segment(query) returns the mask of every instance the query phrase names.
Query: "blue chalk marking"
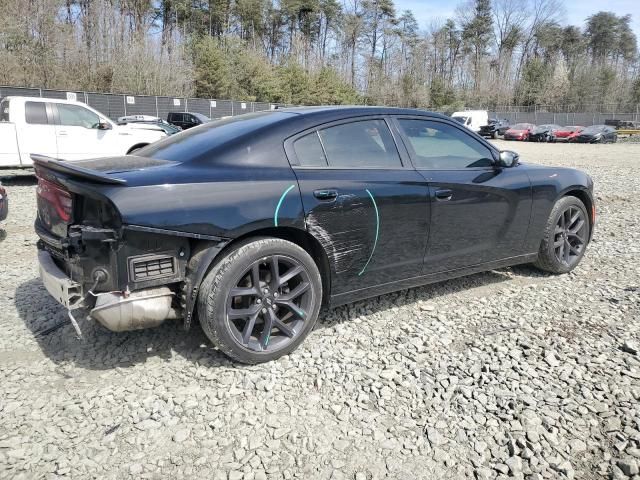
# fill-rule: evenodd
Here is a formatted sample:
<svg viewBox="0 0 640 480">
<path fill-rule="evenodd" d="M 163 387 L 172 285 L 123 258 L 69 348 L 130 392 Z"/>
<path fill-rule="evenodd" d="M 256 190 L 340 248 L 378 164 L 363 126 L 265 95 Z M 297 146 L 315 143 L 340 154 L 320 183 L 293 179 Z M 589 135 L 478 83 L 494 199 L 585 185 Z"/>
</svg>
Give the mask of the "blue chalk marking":
<svg viewBox="0 0 640 480">
<path fill-rule="evenodd" d="M 379 235 L 379 223 L 380 225 L 378 208 L 374 198 L 370 191 L 367 188 L 366 191 L 370 197 L 372 201 L 375 210 L 376 218 L 376 233 L 373 247 L 370 255 L 366 263 L 358 275 L 361 276 L 365 271 L 373 256 L 376 249 Z"/>
<path fill-rule="evenodd" d="M 285 190 L 280 198 L 274 213 L 274 224 L 277 228 L 278 224 L 278 217 L 279 211 L 284 200 L 289 191 L 294 188 L 295 185 L 291 185 Z"/>
</svg>

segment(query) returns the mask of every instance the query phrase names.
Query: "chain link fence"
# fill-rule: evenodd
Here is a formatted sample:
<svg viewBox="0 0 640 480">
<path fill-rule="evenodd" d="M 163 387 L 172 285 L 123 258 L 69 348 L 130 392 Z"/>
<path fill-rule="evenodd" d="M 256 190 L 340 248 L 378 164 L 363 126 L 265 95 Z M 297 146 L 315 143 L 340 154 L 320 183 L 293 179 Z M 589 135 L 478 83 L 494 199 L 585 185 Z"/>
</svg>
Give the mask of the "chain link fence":
<svg viewBox="0 0 640 480">
<path fill-rule="evenodd" d="M 119 117 L 127 115 L 148 115 L 166 119 L 169 112 L 197 112 L 214 119 L 253 112 L 273 110 L 287 105 L 261 102 L 244 102 L 233 100 L 115 94 L 108 94 L 77 91 L 65 91 L 22 87 L 0 86 L 0 98 L 8 96 L 29 96 L 75 100 L 86 103 L 115 121 Z M 499 118 L 507 118 L 511 123 L 524 122 L 538 124 L 580 125 L 586 126 L 604 123 L 608 119 L 615 119 L 627 121 L 640 121 L 640 105 L 594 104 L 581 106 L 567 105 L 548 105 L 526 106 L 496 105 L 478 108 L 488 110 Z"/>
<path fill-rule="evenodd" d="M 273 103 L 259 102 L 243 102 L 231 100 L 134 95 L 118 94 L 108 94 L 77 91 L 67 91 L 22 87 L 0 86 L 0 98 L 11 96 L 23 96 L 73 100 L 83 102 L 97 110 L 115 121 L 120 117 L 127 115 L 148 115 L 166 119 L 169 112 L 193 112 L 202 114 L 214 119 L 254 112 L 274 110 L 285 105 Z"/>
</svg>

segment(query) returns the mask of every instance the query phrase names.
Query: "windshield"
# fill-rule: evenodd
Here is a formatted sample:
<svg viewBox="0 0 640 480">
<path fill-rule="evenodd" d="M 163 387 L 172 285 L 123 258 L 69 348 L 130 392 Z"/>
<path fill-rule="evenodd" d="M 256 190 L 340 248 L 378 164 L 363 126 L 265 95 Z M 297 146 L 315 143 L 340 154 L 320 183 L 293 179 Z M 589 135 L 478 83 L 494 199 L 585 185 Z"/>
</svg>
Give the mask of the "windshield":
<svg viewBox="0 0 640 480">
<path fill-rule="evenodd" d="M 469 117 L 459 116 L 453 116 L 452 118 L 460 123 L 465 124 Z"/>
<path fill-rule="evenodd" d="M 531 127 L 529 126 L 531 125 L 523 123 L 519 123 L 512 126 L 511 129 L 516 130 L 525 130 Z"/>
<path fill-rule="evenodd" d="M 136 155 L 150 158 L 181 162 L 187 162 L 204 157 L 214 149 L 239 137 L 248 135 L 258 131 L 263 128 L 294 115 L 290 113 L 273 111 L 247 114 L 222 120 L 212 121 L 158 141 L 137 151 Z"/>
<path fill-rule="evenodd" d="M 582 132 L 582 133 L 589 134 L 593 134 L 602 132 L 604 128 L 604 126 L 600 125 L 595 125 L 585 128 Z"/>
<path fill-rule="evenodd" d="M 562 129 L 563 131 L 574 132 L 578 131 L 581 127 L 575 126 L 567 126 Z"/>
</svg>

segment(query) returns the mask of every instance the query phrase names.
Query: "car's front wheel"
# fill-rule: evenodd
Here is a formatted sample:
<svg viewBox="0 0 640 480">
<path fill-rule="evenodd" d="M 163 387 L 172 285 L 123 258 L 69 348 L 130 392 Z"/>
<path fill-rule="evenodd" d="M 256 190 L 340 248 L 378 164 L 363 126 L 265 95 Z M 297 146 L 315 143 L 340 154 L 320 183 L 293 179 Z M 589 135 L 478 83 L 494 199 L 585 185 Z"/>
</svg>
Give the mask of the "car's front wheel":
<svg viewBox="0 0 640 480">
<path fill-rule="evenodd" d="M 587 211 L 582 201 L 576 197 L 567 196 L 560 199 L 555 205 L 550 214 L 539 249 L 538 258 L 535 264 L 540 269 L 554 273 L 567 273 L 574 269 L 579 263 L 584 255 L 590 235 L 590 225 Z"/>
<path fill-rule="evenodd" d="M 198 298 L 198 315 L 205 334 L 221 351 L 239 362 L 252 364 L 270 361 L 289 353 L 298 347 L 313 328 L 317 320 L 322 300 L 322 284 L 319 271 L 314 261 L 306 251 L 292 242 L 275 238 L 256 238 L 241 243 L 214 266 L 203 281 Z"/>
</svg>

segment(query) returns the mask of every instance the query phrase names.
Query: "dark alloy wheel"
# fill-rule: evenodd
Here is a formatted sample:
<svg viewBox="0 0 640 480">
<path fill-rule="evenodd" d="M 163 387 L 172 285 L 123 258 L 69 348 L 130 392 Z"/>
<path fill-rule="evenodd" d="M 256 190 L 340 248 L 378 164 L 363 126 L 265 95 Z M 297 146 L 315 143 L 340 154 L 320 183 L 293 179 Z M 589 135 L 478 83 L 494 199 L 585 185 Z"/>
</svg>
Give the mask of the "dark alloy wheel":
<svg viewBox="0 0 640 480">
<path fill-rule="evenodd" d="M 571 267 L 580 260 L 586 246 L 588 231 L 588 221 L 585 217 L 583 210 L 575 206 L 570 206 L 563 211 L 559 218 L 554 231 L 554 246 L 556 259 L 567 266 Z"/>
<path fill-rule="evenodd" d="M 255 238 L 241 242 L 222 257 L 213 267 L 201 285 L 198 300 L 198 316 L 204 332 L 219 349 L 232 358 L 244 363 L 259 363 L 274 360 L 294 350 L 312 330 L 317 320 L 322 298 L 322 283 L 318 267 L 306 251 L 294 243 L 279 238 Z"/>
<path fill-rule="evenodd" d="M 236 342 L 243 347 L 258 352 L 279 350 L 289 344 L 304 327 L 305 322 L 309 321 L 309 311 L 312 307 L 313 299 L 309 274 L 303 265 L 294 258 L 278 255 L 270 255 L 254 262 L 242 274 L 228 294 L 226 314 L 228 325 Z"/>
<path fill-rule="evenodd" d="M 551 212 L 541 243 L 538 255 L 538 260 L 534 263 L 538 268 L 554 273 L 566 273 L 574 269 L 579 263 L 584 255 L 590 236 L 590 223 L 586 208 L 579 198 L 571 196 L 567 196 L 558 200 Z"/>
</svg>

